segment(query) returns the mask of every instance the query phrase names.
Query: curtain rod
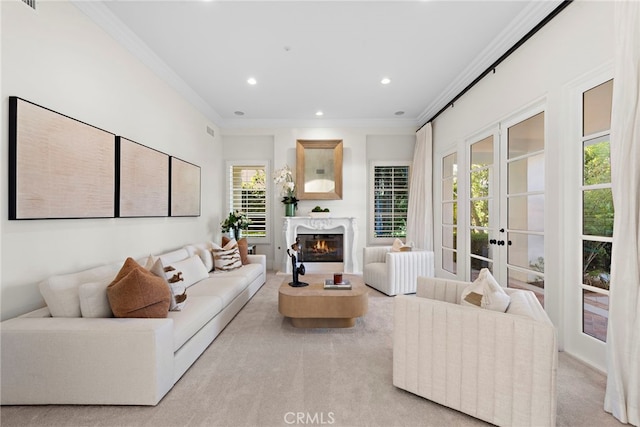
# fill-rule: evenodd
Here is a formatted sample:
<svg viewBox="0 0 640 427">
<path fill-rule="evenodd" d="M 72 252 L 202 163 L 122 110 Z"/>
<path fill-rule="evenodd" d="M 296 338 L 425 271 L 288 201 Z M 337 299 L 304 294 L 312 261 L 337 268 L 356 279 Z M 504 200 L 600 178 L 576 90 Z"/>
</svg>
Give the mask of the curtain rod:
<svg viewBox="0 0 640 427">
<path fill-rule="evenodd" d="M 491 72 L 495 73 L 495 68 L 515 51 L 549 22 L 570 4 L 574 0 L 562 0 L 564 1 L 551 12 L 539 23 L 490 66 L 473 81 L 433 116 L 418 128 L 417 132 L 428 123 L 433 121 L 442 113 L 451 106 L 482 79 Z"/>
</svg>

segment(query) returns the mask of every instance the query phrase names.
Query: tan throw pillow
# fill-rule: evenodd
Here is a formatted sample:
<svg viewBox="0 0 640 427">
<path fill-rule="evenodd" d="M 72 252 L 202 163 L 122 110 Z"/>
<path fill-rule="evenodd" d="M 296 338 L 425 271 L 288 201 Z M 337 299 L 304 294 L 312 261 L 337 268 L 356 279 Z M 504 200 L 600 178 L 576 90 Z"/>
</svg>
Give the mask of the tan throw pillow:
<svg viewBox="0 0 640 427">
<path fill-rule="evenodd" d="M 242 267 L 242 264 L 238 245 L 235 239 L 230 239 L 223 247 L 213 244 L 213 248 L 211 250 L 214 260 L 215 270 L 225 272 L 234 270 Z"/>
<path fill-rule="evenodd" d="M 131 258 L 127 258 L 123 266 L 115 278 L 107 288 L 107 294 L 111 309 L 115 317 L 163 318 L 167 317 L 171 300 L 171 293 L 164 280 L 146 270 Z"/>
</svg>

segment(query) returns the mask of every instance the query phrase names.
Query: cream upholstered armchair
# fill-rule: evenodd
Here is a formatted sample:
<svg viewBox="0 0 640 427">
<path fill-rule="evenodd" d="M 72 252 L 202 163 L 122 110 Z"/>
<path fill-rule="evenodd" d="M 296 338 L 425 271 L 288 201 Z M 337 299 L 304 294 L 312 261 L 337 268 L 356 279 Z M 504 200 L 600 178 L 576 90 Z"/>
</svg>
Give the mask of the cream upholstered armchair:
<svg viewBox="0 0 640 427">
<path fill-rule="evenodd" d="M 434 255 L 433 251 L 417 250 L 395 252 L 391 251 L 391 246 L 378 246 L 374 247 L 365 247 L 363 255 L 363 278 L 366 284 L 390 296 L 401 294 L 416 293 L 416 281 L 418 276 L 427 276 L 432 277 L 434 273 Z"/>
<path fill-rule="evenodd" d="M 416 296 L 397 296 L 394 301 L 393 384 L 397 387 L 438 403 L 499 426 L 554 426 L 556 421 L 556 393 L 557 347 L 555 328 L 532 291 L 505 289 L 510 298 L 510 304 L 505 313 L 457 304 L 468 283 L 441 279 L 419 277 Z"/>
</svg>

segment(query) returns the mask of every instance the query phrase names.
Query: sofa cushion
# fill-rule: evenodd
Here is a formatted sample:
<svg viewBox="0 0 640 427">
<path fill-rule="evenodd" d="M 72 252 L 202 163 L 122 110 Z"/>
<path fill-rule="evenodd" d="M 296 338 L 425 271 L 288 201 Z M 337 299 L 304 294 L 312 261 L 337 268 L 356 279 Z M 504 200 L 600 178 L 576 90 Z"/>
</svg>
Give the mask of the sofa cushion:
<svg viewBox="0 0 640 427">
<path fill-rule="evenodd" d="M 249 283 L 245 278 L 229 276 L 225 274 L 217 274 L 212 277 L 203 280 L 196 285 L 189 289 L 190 297 L 195 296 L 215 296 L 220 297 L 224 308 L 235 298 L 246 289 Z"/>
<path fill-rule="evenodd" d="M 189 257 L 189 254 L 187 250 L 183 248 L 172 251 L 156 256 L 160 258 L 165 266 L 174 262 L 180 261 L 185 259 Z"/>
<path fill-rule="evenodd" d="M 231 239 L 227 244 L 221 247 L 213 243 L 213 247 L 211 250 L 213 257 L 216 271 L 225 272 L 231 271 L 242 267 L 242 263 L 237 243 L 235 239 Z"/>
<path fill-rule="evenodd" d="M 498 283 L 487 268 L 483 268 L 475 281 L 465 288 L 461 296 L 460 304 L 469 306 L 480 307 L 495 311 L 506 312 L 510 302 L 510 297 Z"/>
<path fill-rule="evenodd" d="M 173 351 L 176 351 L 209 321 L 222 310 L 223 306 L 222 299 L 215 296 L 196 296 L 189 294 L 189 300 L 188 309 L 183 311 L 175 311 L 169 312 L 167 317 L 173 319 L 174 324 L 173 328 L 174 344 Z"/>
<path fill-rule="evenodd" d="M 107 288 L 107 293 L 110 305 L 115 317 L 128 317 L 161 318 L 167 317 L 171 299 L 171 294 L 164 280 L 148 271 L 131 258 L 127 258 L 119 273 Z"/>
<path fill-rule="evenodd" d="M 169 289 L 172 296 L 169 311 L 181 311 L 186 303 L 187 295 L 186 290 L 186 286 L 180 282 L 174 283 L 170 283 L 167 279 L 167 274 L 160 258 L 158 258 L 149 270 L 152 273 L 158 277 L 162 278 Z"/>
<path fill-rule="evenodd" d="M 215 274 L 209 276 L 222 277 L 243 277 L 247 284 L 251 283 L 263 273 L 263 268 L 262 264 L 247 264 L 249 265 L 244 265 L 240 268 L 223 274 Z"/>
<path fill-rule="evenodd" d="M 107 294 L 107 288 L 111 281 L 111 278 L 94 282 L 86 283 L 79 286 L 78 290 L 82 317 L 89 318 L 102 318 L 113 317 L 113 313 L 110 306 Z"/>
<path fill-rule="evenodd" d="M 201 259 L 197 254 L 183 260 L 167 264 L 163 262 L 164 270 L 167 274 L 167 279 L 171 284 L 176 283 L 181 283 L 187 288 L 201 280 L 208 277 L 208 272 Z"/>
<path fill-rule="evenodd" d="M 112 280 L 118 271 L 111 265 L 106 265 L 70 274 L 53 276 L 39 283 L 39 288 L 52 317 L 82 317 L 79 294 L 79 286 L 84 283 L 90 283 L 105 280 Z"/>
</svg>

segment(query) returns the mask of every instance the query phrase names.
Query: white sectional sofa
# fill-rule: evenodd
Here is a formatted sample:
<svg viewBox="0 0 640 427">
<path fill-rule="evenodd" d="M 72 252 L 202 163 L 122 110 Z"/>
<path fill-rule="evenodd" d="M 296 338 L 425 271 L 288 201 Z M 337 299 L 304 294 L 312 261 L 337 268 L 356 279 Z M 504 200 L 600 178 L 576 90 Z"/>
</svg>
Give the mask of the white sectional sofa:
<svg viewBox="0 0 640 427">
<path fill-rule="evenodd" d="M 266 257 L 262 255 L 248 255 L 249 263 L 234 271 L 209 273 L 207 277 L 188 287 L 186 303 L 182 311 L 170 311 L 167 318 L 53 317 L 49 306 L 0 323 L 1 343 L 1 378 L 0 401 L 1 405 L 50 404 L 89 404 L 156 405 L 266 281 Z M 79 284 L 96 279 L 115 276 L 123 263 L 120 262 L 77 273 L 49 278 L 47 283 L 70 284 L 69 289 L 77 294 Z M 208 249 L 209 243 L 188 246 L 159 256 L 165 265 L 187 259 Z M 137 261 L 144 266 L 145 259 Z"/>
</svg>

